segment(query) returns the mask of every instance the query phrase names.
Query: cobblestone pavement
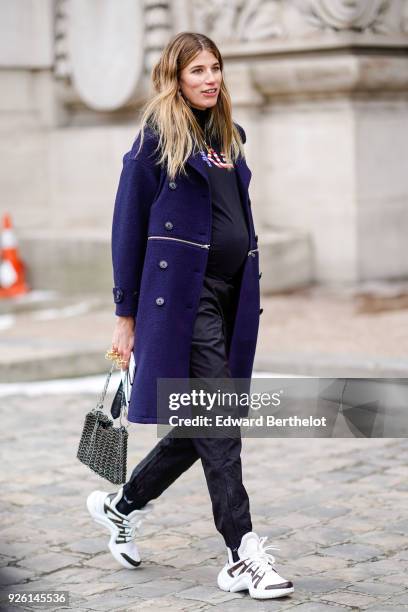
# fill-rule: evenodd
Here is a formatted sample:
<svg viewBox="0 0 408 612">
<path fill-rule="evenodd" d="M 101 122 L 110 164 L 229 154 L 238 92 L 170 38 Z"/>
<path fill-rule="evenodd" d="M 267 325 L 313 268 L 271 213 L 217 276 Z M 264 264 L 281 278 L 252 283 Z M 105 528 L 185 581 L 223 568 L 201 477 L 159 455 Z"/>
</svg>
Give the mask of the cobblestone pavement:
<svg viewBox="0 0 408 612">
<path fill-rule="evenodd" d="M 3 452 L 1 476 L 1 577 L 3 592 L 52 589 L 69 591 L 71 610 L 169 610 L 272 611 L 294 609 L 298 612 L 355 610 L 390 611 L 408 610 L 408 544 L 407 489 L 408 440 L 404 439 L 243 439 L 244 480 L 250 496 L 254 529 L 281 549 L 275 552 L 277 571 L 294 582 L 295 592 L 292 596 L 266 602 L 251 600 L 247 593 L 229 594 L 216 587 L 216 577 L 226 558 L 223 540 L 214 527 L 210 502 L 201 466 L 198 462 L 158 499 L 139 539 L 143 563 L 137 570 L 121 569 L 107 550 L 108 533 L 91 521 L 85 507 L 86 495 L 96 487 L 110 492 L 116 489 L 87 470 L 75 457 L 80 432 L 85 412 L 94 405 L 95 395 L 69 395 L 1 398 L 2 413 L 1 442 Z M 156 443 L 156 427 L 132 424 L 130 428 L 129 469 Z M 23 609 L 5 605 L 4 610 Z"/>
</svg>

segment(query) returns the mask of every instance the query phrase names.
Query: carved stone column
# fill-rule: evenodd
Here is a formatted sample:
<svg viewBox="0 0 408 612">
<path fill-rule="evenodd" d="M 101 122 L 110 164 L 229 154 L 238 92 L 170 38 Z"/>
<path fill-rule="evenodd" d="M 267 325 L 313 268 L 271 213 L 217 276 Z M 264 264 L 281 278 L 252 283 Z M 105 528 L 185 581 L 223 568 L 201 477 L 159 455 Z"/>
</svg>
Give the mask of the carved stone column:
<svg viewBox="0 0 408 612">
<path fill-rule="evenodd" d="M 233 0 L 226 4 L 217 0 L 195 0 L 191 26 L 214 38 L 227 61 L 227 79 L 232 89 L 236 119 L 244 123 L 248 136 L 247 152 L 253 171 L 252 193 L 267 272 L 266 288 L 272 290 L 285 286 L 285 278 L 291 278 L 291 285 L 313 278 L 322 282 L 352 282 L 369 279 L 402 277 L 408 274 L 406 238 L 408 230 L 408 2 L 403 0 Z M 277 275 L 274 266 L 282 251 L 270 233 L 298 236 L 297 254 L 292 260 L 290 249 Z M 300 239 L 304 230 L 310 242 Z"/>
</svg>

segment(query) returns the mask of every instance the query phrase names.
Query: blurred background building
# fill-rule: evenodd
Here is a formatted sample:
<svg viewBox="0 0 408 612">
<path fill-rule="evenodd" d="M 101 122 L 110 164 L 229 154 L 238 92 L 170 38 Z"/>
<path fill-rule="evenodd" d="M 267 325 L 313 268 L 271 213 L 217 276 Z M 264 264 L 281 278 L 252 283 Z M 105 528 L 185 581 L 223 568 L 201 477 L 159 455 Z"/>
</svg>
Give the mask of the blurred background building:
<svg viewBox="0 0 408 612">
<path fill-rule="evenodd" d="M 215 40 L 226 61 L 226 82 L 232 94 L 235 120 L 243 125 L 247 133 L 246 154 L 253 174 L 250 189 L 261 254 L 262 290 L 266 293 L 315 283 L 350 283 L 376 279 L 400 279 L 408 276 L 407 238 L 408 228 L 408 0 L 0 0 L 0 131 L 0 154 L 1 210 L 12 214 L 32 288 L 56 289 L 68 292 L 111 292 L 112 283 L 109 241 L 113 204 L 124 152 L 129 149 L 137 133 L 140 110 L 149 93 L 151 68 L 171 35 L 184 30 L 203 32 Z"/>
</svg>

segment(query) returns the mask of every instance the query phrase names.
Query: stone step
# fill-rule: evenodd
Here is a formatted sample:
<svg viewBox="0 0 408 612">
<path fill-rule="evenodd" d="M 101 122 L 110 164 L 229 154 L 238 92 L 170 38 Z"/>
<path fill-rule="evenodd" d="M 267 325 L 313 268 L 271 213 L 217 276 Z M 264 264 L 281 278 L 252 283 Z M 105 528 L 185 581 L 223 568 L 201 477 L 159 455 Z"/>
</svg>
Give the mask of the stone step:
<svg viewBox="0 0 408 612">
<path fill-rule="evenodd" d="M 73 228 L 63 231 L 57 230 L 25 232 L 18 237 L 21 254 L 27 267 L 27 280 L 32 289 L 55 290 L 67 295 L 80 295 L 84 293 L 100 293 L 110 296 L 112 289 L 112 269 L 109 237 L 104 233 L 98 231 L 86 230 L 79 231 Z"/>
<path fill-rule="evenodd" d="M 27 266 L 28 282 L 33 289 L 60 291 L 67 295 L 77 295 L 86 292 L 102 293 L 110 296 L 112 288 L 112 270 L 110 246 L 110 236 L 90 230 L 73 231 L 71 235 L 69 230 L 65 231 L 49 230 L 21 234 L 19 241 L 22 256 Z M 313 280 L 312 249 L 311 240 L 308 233 L 280 228 L 273 228 L 259 235 L 261 283 L 261 291 L 266 294 L 294 289 L 308 284 Z"/>
<path fill-rule="evenodd" d="M 290 230 L 283 228 L 274 228 L 259 235 L 258 243 L 260 256 L 261 293 L 268 294 L 296 289 L 310 284 L 313 280 L 313 269 L 312 244 L 310 236 L 305 232 Z"/>
</svg>

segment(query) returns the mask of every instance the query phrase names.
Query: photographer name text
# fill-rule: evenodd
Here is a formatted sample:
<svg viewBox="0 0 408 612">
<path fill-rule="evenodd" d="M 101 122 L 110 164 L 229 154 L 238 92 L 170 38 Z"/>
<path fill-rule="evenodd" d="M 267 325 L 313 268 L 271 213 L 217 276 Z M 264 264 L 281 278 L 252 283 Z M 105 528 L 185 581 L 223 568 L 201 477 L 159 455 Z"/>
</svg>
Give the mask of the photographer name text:
<svg viewBox="0 0 408 612">
<path fill-rule="evenodd" d="M 201 415 L 190 418 L 184 418 L 177 415 L 172 415 L 169 419 L 169 425 L 174 426 L 197 427 L 232 427 L 236 426 L 241 427 L 312 427 L 326 427 L 326 417 L 317 418 L 312 416 L 299 418 L 297 415 L 283 418 L 278 418 L 273 415 L 259 415 L 256 417 L 237 417 L 218 415 L 214 417 Z"/>
</svg>

